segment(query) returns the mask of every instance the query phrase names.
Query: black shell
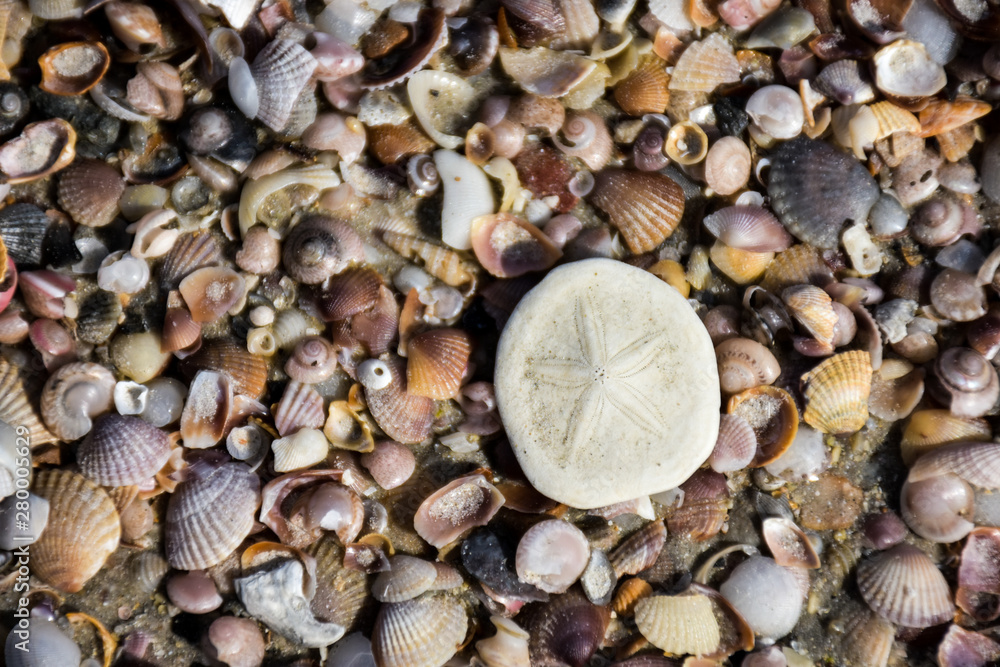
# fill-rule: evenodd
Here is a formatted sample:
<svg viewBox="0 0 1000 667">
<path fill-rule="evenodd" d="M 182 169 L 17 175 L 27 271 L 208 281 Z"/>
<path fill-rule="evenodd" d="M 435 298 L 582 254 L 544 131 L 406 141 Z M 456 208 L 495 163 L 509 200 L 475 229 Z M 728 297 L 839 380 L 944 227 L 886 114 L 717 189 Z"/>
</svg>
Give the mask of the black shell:
<svg viewBox="0 0 1000 667">
<path fill-rule="evenodd" d="M 49 218 L 41 208 L 32 204 L 24 203 L 15 203 L 0 210 L 0 234 L 7 248 L 8 254 L 19 268 L 34 265 L 41 265 L 43 260 L 43 240 L 51 222 Z"/>
</svg>

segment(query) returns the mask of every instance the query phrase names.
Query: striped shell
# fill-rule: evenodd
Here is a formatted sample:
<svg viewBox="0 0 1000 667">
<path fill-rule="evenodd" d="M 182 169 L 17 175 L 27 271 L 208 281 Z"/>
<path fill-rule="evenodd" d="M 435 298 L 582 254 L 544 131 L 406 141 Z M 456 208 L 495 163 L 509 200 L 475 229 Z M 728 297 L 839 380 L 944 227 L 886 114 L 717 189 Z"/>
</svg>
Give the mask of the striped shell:
<svg viewBox="0 0 1000 667">
<path fill-rule="evenodd" d="M 101 227 L 111 223 L 119 211 L 118 203 L 125 188 L 125 183 L 121 175 L 115 168 L 100 160 L 86 159 L 75 162 L 62 172 L 58 187 L 58 203 L 79 224 L 90 227 Z"/>
<path fill-rule="evenodd" d="M 176 289 L 181 280 L 199 268 L 217 265 L 221 261 L 222 255 L 218 243 L 210 233 L 194 233 L 180 236 L 165 257 L 160 272 L 160 281 L 162 286 L 168 289 Z"/>
<path fill-rule="evenodd" d="M 306 49 L 295 42 L 283 39 L 277 39 L 268 43 L 256 57 L 250 70 L 257 87 L 259 105 L 256 118 L 275 131 L 281 131 L 292 117 L 297 99 L 308 84 L 317 65 L 317 61 Z"/>
<path fill-rule="evenodd" d="M 776 358 L 770 350 L 756 341 L 746 338 L 730 338 L 719 343 L 715 350 L 721 387 L 726 394 L 735 394 L 760 385 L 770 385 L 777 379 L 781 371 Z"/>
<path fill-rule="evenodd" d="M 304 428 L 321 428 L 325 422 L 324 403 L 322 396 L 310 385 L 291 380 L 286 387 L 281 399 L 274 411 L 274 424 L 280 435 L 285 436 Z"/>
<path fill-rule="evenodd" d="M 664 113 L 671 97 L 668 88 L 670 77 L 666 72 L 666 64 L 658 58 L 652 57 L 643 61 L 623 80 L 615 87 L 614 96 L 616 102 L 627 115 L 640 116 L 647 113 Z"/>
<path fill-rule="evenodd" d="M 93 429 L 77 450 L 77 461 L 83 474 L 102 486 L 118 487 L 142 483 L 155 475 L 167 462 L 171 454 L 171 442 L 167 433 L 136 417 L 108 414 L 100 417 L 95 421 Z"/>
<path fill-rule="evenodd" d="M 684 211 L 684 196 L 680 186 L 667 176 L 656 172 L 646 172 L 617 169 L 606 169 L 595 175 L 595 184 L 590 196 L 592 203 L 606 213 L 612 224 L 620 231 L 630 250 L 637 254 L 651 251 L 671 235 L 679 223 Z"/>
<path fill-rule="evenodd" d="M 616 574 L 620 579 L 623 575 L 636 574 L 652 566 L 656 561 L 666 541 L 667 531 L 663 521 L 656 521 L 648 524 L 636 532 L 624 541 L 609 554 L 609 559 Z"/>
<path fill-rule="evenodd" d="M 0 421 L 28 429 L 30 441 L 32 448 L 57 442 L 58 438 L 45 427 L 35 412 L 26 392 L 20 376 L 20 369 L 10 364 L 6 359 L 0 358 Z"/>
<path fill-rule="evenodd" d="M 911 467 L 915 460 L 923 454 L 945 444 L 966 440 L 971 441 L 988 440 L 991 436 L 990 424 L 983 418 L 961 417 L 953 416 L 949 410 L 933 409 L 914 412 L 905 427 L 901 438 L 900 447 L 903 463 Z"/>
<path fill-rule="evenodd" d="M 254 517 L 259 501 L 259 478 L 241 463 L 227 463 L 182 482 L 170 497 L 166 513 L 165 548 L 168 560 L 173 568 L 189 570 L 207 568 L 227 558 L 250 532 L 254 523 Z"/>
<path fill-rule="evenodd" d="M 7 249 L 8 254 L 18 267 L 41 264 L 43 259 L 43 244 L 38 241 L 45 236 L 51 221 L 44 211 L 34 204 L 24 203 L 16 203 L 0 209 L 0 235 Z"/>
<path fill-rule="evenodd" d="M 465 637 L 468 623 L 467 615 L 461 604 L 455 599 L 439 596 L 431 596 L 398 603 L 384 604 L 379 611 L 372 634 L 372 652 L 379 667 L 434 667 L 444 664 L 455 654 Z"/>
<path fill-rule="evenodd" d="M 714 236 L 729 247 L 758 252 L 774 252 L 786 250 L 794 241 L 775 216 L 763 207 L 751 206 L 732 206 L 723 208 L 704 218 L 703 224 Z"/>
<path fill-rule="evenodd" d="M 746 420 L 736 415 L 722 414 L 720 420 L 720 426 L 719 433 L 715 447 L 708 461 L 712 470 L 722 473 L 735 471 L 744 468 L 751 463 L 755 455 L 757 447 L 756 435 L 752 428 Z"/>
<path fill-rule="evenodd" d="M 181 365 L 182 371 L 191 378 L 200 370 L 212 370 L 224 373 L 229 376 L 234 392 L 254 398 L 262 396 L 265 390 L 268 376 L 268 365 L 265 359 L 251 354 L 245 346 L 226 339 L 217 339 L 204 344 L 198 353 L 185 359 Z"/>
<path fill-rule="evenodd" d="M 288 472 L 308 468 L 319 463 L 325 459 L 329 451 L 330 444 L 323 432 L 313 428 L 302 428 L 288 436 L 276 439 L 271 444 L 274 455 L 274 468 L 276 472 Z"/>
<path fill-rule="evenodd" d="M 65 592 L 77 592 L 99 571 L 109 556 L 117 548 L 120 536 L 119 516 L 111 499 L 103 489 L 79 474 L 63 470 L 43 470 L 35 478 L 34 493 L 50 502 L 49 523 L 38 541 L 31 545 L 31 567 L 34 573 L 45 582 Z"/>
<path fill-rule="evenodd" d="M 399 254 L 409 259 L 420 259 L 426 271 L 446 284 L 455 287 L 467 287 L 475 281 L 474 269 L 466 264 L 460 255 L 453 250 L 424 241 L 409 235 L 392 232 L 383 232 L 383 239 L 386 244 Z"/>
<path fill-rule="evenodd" d="M 834 334 L 834 329 L 838 320 L 838 315 L 833 309 L 831 297 L 822 289 L 813 285 L 798 285 L 784 289 L 782 293 L 782 299 L 785 303 L 790 314 L 818 341 L 827 345 L 832 345 Z"/>
<path fill-rule="evenodd" d="M 434 563 L 408 555 L 400 554 L 389 557 L 391 569 L 378 575 L 374 581 L 371 589 L 373 597 L 380 602 L 396 603 L 405 601 L 415 598 L 428 590 L 432 587 L 437 577 L 437 569 Z"/>
<path fill-rule="evenodd" d="M 839 434 L 852 433 L 861 429 L 868 418 L 868 402 L 871 388 L 872 372 L 870 355 L 864 351 L 850 351 L 830 357 L 802 376 L 802 391 L 806 404 L 803 418 L 805 422 L 824 433 Z"/>
<path fill-rule="evenodd" d="M 872 610 L 891 622 L 905 627 L 922 628 L 942 623 L 951 619 L 954 611 L 948 583 L 929 557 L 916 547 L 903 543 L 857 564 L 857 582 L 861 595 Z"/>
<path fill-rule="evenodd" d="M 393 378 L 386 386 L 379 388 L 365 387 L 365 397 L 372 415 L 380 428 L 392 439 L 405 444 L 413 444 L 421 442 L 429 436 L 435 406 L 431 399 L 408 393 L 403 361 L 396 356 L 385 360 Z"/>
<path fill-rule="evenodd" d="M 725 476 L 720 473 L 709 470 L 698 470 L 680 488 L 683 493 L 683 499 L 680 506 L 669 517 L 667 521 L 670 532 L 675 535 L 684 536 L 694 541 L 702 541 L 712 538 L 721 530 L 728 518 L 728 507 L 730 496 Z"/>
<path fill-rule="evenodd" d="M 366 267 L 348 269 L 330 278 L 319 300 L 318 306 L 324 320 L 329 321 L 336 321 L 348 318 L 372 308 L 379 300 L 379 289 L 384 283 L 376 271 Z"/>
<path fill-rule="evenodd" d="M 915 482 L 950 473 L 975 486 L 987 489 L 1000 489 L 1000 444 L 989 442 L 961 442 L 944 445 L 920 457 L 911 467 L 908 481 Z"/>
<path fill-rule="evenodd" d="M 471 351 L 471 345 L 468 334 L 458 329 L 434 329 L 414 336 L 408 344 L 407 379 L 407 391 L 414 395 L 437 399 L 446 399 L 454 397 L 458 392 L 466 372 Z"/>
<path fill-rule="evenodd" d="M 711 600 L 703 595 L 672 596 L 658 595 L 639 600 L 635 607 L 635 622 L 642 635 L 658 648 L 670 654 L 691 654 L 699 656 L 715 652 L 721 641 L 719 625 Z"/>
<path fill-rule="evenodd" d="M 719 33 L 713 33 L 702 41 L 693 42 L 682 54 L 674 68 L 669 86 L 670 90 L 709 93 L 721 84 L 738 82 L 740 78 L 740 65 L 729 42 Z"/>
</svg>

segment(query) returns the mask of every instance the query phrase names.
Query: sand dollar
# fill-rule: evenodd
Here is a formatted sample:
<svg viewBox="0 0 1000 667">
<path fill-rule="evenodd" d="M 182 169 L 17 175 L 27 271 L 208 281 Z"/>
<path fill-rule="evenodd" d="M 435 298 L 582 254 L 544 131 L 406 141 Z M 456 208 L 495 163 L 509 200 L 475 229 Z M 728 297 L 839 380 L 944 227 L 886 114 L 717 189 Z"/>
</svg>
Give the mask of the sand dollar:
<svg viewBox="0 0 1000 667">
<path fill-rule="evenodd" d="M 673 288 L 647 272 L 615 260 L 588 259 L 557 268 L 521 300 L 504 329 L 497 353 L 495 386 L 502 421 L 519 462 L 531 483 L 545 495 L 576 508 L 593 508 L 667 490 L 683 483 L 707 458 L 713 449 L 719 425 L 720 394 L 714 350 L 708 333 L 686 300 Z"/>
</svg>

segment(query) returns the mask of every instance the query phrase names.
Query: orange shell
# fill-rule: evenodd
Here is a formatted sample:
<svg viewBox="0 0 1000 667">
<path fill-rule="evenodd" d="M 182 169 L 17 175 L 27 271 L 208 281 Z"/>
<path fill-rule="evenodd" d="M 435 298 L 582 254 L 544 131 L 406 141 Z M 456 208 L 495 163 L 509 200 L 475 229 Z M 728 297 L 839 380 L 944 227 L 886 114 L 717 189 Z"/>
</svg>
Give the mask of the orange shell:
<svg viewBox="0 0 1000 667">
<path fill-rule="evenodd" d="M 666 109 L 670 99 L 670 94 L 667 87 L 670 81 L 670 77 L 666 72 L 665 63 L 658 58 L 647 58 L 642 61 L 628 76 L 615 87 L 614 94 L 615 100 L 625 113 L 634 116 L 640 116 L 647 113 L 663 113 Z"/>
<path fill-rule="evenodd" d="M 446 399 L 454 397 L 458 392 L 467 369 L 471 348 L 469 337 L 465 332 L 457 329 L 434 329 L 414 336 L 408 343 L 408 355 L 407 372 L 408 392 L 414 395 L 437 399 Z"/>
<path fill-rule="evenodd" d="M 620 169 L 606 169 L 596 174 L 594 189 L 590 196 L 591 202 L 607 214 L 611 223 L 620 231 L 630 250 L 637 254 L 651 251 L 671 235 L 679 223 L 684 211 L 684 195 L 680 186 L 667 176 L 656 172 L 645 172 Z"/>
<path fill-rule="evenodd" d="M 802 376 L 802 391 L 806 404 L 803 420 L 824 433 L 846 434 L 861 430 L 868 418 L 868 404 L 873 373 L 870 354 L 866 351 L 855 350 L 830 357 Z"/>
<path fill-rule="evenodd" d="M 38 60 L 42 73 L 41 89 L 52 94 L 70 96 L 83 94 L 100 82 L 110 66 L 111 58 L 107 48 L 100 42 L 77 41 L 61 44 L 48 49 Z"/>
<path fill-rule="evenodd" d="M 797 409 L 793 398 L 789 393 L 779 388 L 767 385 L 762 385 L 745 391 L 730 398 L 727 408 L 727 413 L 739 415 L 748 421 L 756 433 L 758 442 L 757 453 L 750 467 L 762 467 L 778 459 L 789 447 L 797 434 L 799 421 Z"/>
</svg>

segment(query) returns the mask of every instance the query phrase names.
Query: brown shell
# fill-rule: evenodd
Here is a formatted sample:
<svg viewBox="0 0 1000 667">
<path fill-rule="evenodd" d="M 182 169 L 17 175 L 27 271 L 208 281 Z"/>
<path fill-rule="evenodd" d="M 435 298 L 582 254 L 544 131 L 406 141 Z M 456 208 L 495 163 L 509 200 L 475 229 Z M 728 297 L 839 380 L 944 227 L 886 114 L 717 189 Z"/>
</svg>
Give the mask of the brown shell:
<svg viewBox="0 0 1000 667">
<path fill-rule="evenodd" d="M 251 354 L 245 346 L 226 339 L 216 339 L 205 343 L 199 351 L 181 362 L 181 370 L 189 377 L 193 377 L 199 369 L 213 370 L 227 374 L 232 382 L 233 392 L 260 399 L 266 389 L 268 374 L 268 365 L 265 359 Z"/>
<path fill-rule="evenodd" d="M 380 288 L 383 283 L 379 273 L 368 267 L 359 267 L 347 270 L 332 277 L 318 300 L 318 306 L 324 320 L 333 321 L 345 319 L 372 308 L 378 301 Z"/>
<path fill-rule="evenodd" d="M 222 254 L 217 242 L 210 233 L 200 232 L 191 234 L 186 234 L 179 237 L 165 257 L 160 272 L 160 279 L 161 285 L 170 289 L 175 289 L 184 278 L 199 268 L 214 266 L 221 262 Z"/>
<path fill-rule="evenodd" d="M 20 376 L 20 369 L 9 363 L 5 358 L 0 358 L 0 421 L 13 425 L 22 426 L 28 430 L 33 454 L 37 454 L 35 448 L 57 442 L 58 438 L 45 427 L 42 422 L 29 399 Z"/>
<path fill-rule="evenodd" d="M 611 603 L 611 607 L 614 612 L 620 616 L 631 616 L 634 611 L 636 603 L 652 594 L 652 588 L 649 583 L 642 579 L 637 577 L 632 577 L 622 582 Z"/>
<path fill-rule="evenodd" d="M 873 374 L 870 355 L 864 351 L 849 351 L 826 359 L 811 371 L 802 376 L 802 391 L 805 402 L 804 421 L 824 433 L 841 434 L 852 433 L 861 429 L 868 418 L 868 404 Z"/>
<path fill-rule="evenodd" d="M 437 399 L 446 399 L 454 397 L 458 392 L 466 372 L 471 351 L 471 344 L 468 334 L 458 329 L 434 329 L 414 336 L 408 343 L 407 380 L 407 390 L 414 395 Z"/>
<path fill-rule="evenodd" d="M 798 431 L 798 414 L 794 400 L 788 392 L 776 387 L 763 385 L 753 388 L 731 397 L 727 406 L 727 412 L 743 417 L 751 426 L 757 436 L 758 448 L 751 466 L 756 467 L 764 466 L 775 461 L 788 449 Z"/>
<path fill-rule="evenodd" d="M 51 48 L 42 55 L 38 61 L 42 71 L 42 81 L 39 85 L 42 90 L 58 95 L 70 96 L 83 94 L 92 88 L 101 80 L 111 64 L 111 57 L 106 47 L 100 42 L 88 42 L 83 41 L 64 43 Z"/>
<path fill-rule="evenodd" d="M 658 558 L 666 541 L 667 531 L 663 521 L 656 521 L 648 524 L 633 534 L 612 551 L 609 555 L 609 560 L 618 578 L 626 575 L 636 574 L 652 566 Z"/>
<path fill-rule="evenodd" d="M 102 486 L 118 487 L 144 483 L 156 474 L 167 462 L 171 455 L 171 441 L 167 433 L 139 418 L 114 414 L 106 414 L 95 420 L 94 427 L 77 449 L 77 461 L 83 474 Z"/>
<path fill-rule="evenodd" d="M 651 251 L 671 235 L 679 223 L 684 211 L 684 196 L 680 186 L 667 176 L 656 172 L 646 172 L 617 169 L 606 169 L 595 175 L 595 184 L 590 196 L 592 203 L 607 214 L 611 222 L 621 233 L 631 251 L 638 254 Z"/>
<path fill-rule="evenodd" d="M 212 322 L 218 319 L 243 298 L 245 291 L 245 282 L 239 273 L 227 267 L 205 267 L 196 270 L 185 277 L 180 283 L 178 289 L 190 311 L 192 319 L 199 323 Z"/>
<path fill-rule="evenodd" d="M 572 665 L 576 667 L 585 665 L 603 642 L 610 618 L 609 608 L 593 605 L 583 594 L 574 589 L 569 592 L 555 597 L 535 615 L 530 626 L 529 648 L 532 665 Z"/>
<path fill-rule="evenodd" d="M 50 501 L 49 523 L 38 541 L 31 545 L 31 568 L 39 578 L 62 591 L 71 593 L 81 590 L 87 581 L 99 571 L 109 556 L 117 548 L 120 536 L 119 516 L 111 499 L 103 489 L 79 474 L 63 470 L 45 470 L 38 473 L 34 485 L 34 493 Z"/>
<path fill-rule="evenodd" d="M 903 543 L 859 563 L 857 567 L 857 581 L 859 590 L 866 603 L 878 614 L 891 622 L 905 627 L 922 628 L 942 623 L 951 619 L 954 611 L 947 581 L 928 556 L 917 547 Z"/>
<path fill-rule="evenodd" d="M 415 598 L 430 589 L 437 577 L 437 569 L 434 563 L 423 559 L 403 554 L 399 554 L 389 557 L 391 569 L 378 575 L 373 582 L 371 590 L 374 598 L 380 602 L 395 603 L 402 602 Z"/>
<path fill-rule="evenodd" d="M 776 293 L 787 287 L 798 284 L 813 284 L 821 287 L 834 280 L 833 271 L 824 261 L 820 250 L 807 244 L 798 244 L 776 255 L 773 262 L 767 267 L 761 286 L 768 291 Z"/>
<path fill-rule="evenodd" d="M 426 271 L 446 284 L 455 287 L 468 287 L 474 284 L 475 278 L 474 269 L 466 264 L 460 255 L 451 249 L 436 245 L 413 236 L 394 232 L 384 232 L 382 238 L 387 245 L 401 255 L 409 259 L 420 259 Z"/>
<path fill-rule="evenodd" d="M 325 421 L 324 404 L 322 396 L 310 385 L 291 380 L 287 385 L 280 401 L 273 411 L 275 428 L 281 436 L 287 436 L 303 428 L 322 428 Z"/>
<path fill-rule="evenodd" d="M 307 284 L 317 284 L 348 267 L 349 263 L 362 260 L 365 256 L 362 242 L 356 231 L 347 223 L 332 217 L 321 215 L 313 215 L 294 226 L 282 242 L 282 262 L 285 269 L 293 278 Z"/>
<path fill-rule="evenodd" d="M 392 380 L 386 387 L 379 389 L 365 389 L 365 397 L 372 415 L 379 427 L 392 439 L 405 444 L 419 443 L 429 436 L 434 413 L 434 401 L 428 398 L 411 394 L 407 391 L 406 375 L 403 361 L 397 357 L 391 357 L 385 361 L 392 374 Z"/>
<path fill-rule="evenodd" d="M 101 160 L 84 159 L 76 162 L 62 172 L 58 188 L 58 200 L 60 207 L 64 210 L 79 224 L 90 227 L 101 227 L 112 223 L 119 210 L 119 200 L 125 188 L 125 183 L 120 173 L 113 167 Z"/>
<path fill-rule="evenodd" d="M 670 100 L 668 85 L 671 77 L 666 73 L 666 63 L 655 57 L 645 59 L 622 81 L 614 89 L 615 100 L 625 113 L 634 116 L 639 116 L 649 113 L 664 113 Z"/>
<path fill-rule="evenodd" d="M 410 119 L 400 124 L 389 124 L 373 126 L 367 129 L 370 150 L 377 159 L 384 164 L 389 165 L 398 163 L 415 155 L 428 153 L 435 147 L 435 143 Z"/>
<path fill-rule="evenodd" d="M 694 541 L 704 541 L 713 537 L 721 530 L 728 518 L 728 507 L 730 496 L 725 475 L 709 470 L 698 470 L 680 488 L 684 493 L 682 504 L 668 517 L 667 524 L 671 534 L 684 536 Z"/>
<path fill-rule="evenodd" d="M 960 96 L 953 101 L 942 99 L 933 99 L 919 113 L 920 125 L 919 136 L 924 137 L 936 136 L 951 131 L 985 115 L 991 111 L 992 107 L 989 103 L 963 96 Z"/>
<path fill-rule="evenodd" d="M 561 251 L 538 227 L 508 212 L 477 217 L 472 223 L 471 236 L 472 247 L 479 262 L 491 275 L 502 278 L 512 278 L 531 272 L 547 270 L 563 256 Z"/>
</svg>

